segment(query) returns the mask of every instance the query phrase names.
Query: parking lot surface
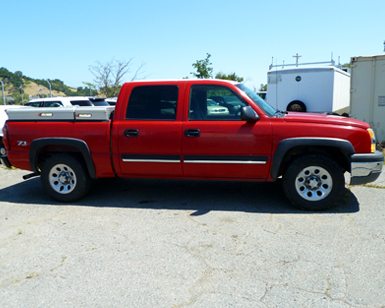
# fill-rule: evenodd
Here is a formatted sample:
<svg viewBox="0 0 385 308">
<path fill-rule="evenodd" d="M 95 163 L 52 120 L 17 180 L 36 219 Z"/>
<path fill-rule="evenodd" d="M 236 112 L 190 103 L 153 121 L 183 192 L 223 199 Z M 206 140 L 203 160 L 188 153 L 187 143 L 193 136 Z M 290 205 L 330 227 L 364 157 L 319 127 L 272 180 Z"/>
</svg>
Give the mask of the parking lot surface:
<svg viewBox="0 0 385 308">
<path fill-rule="evenodd" d="M 358 186 L 346 188 L 345 198 L 335 209 L 325 212 L 306 212 L 294 209 L 285 197 L 279 183 L 219 182 L 125 179 L 102 179 L 94 181 L 92 190 L 84 199 L 72 204 L 63 204 L 52 200 L 43 191 L 38 177 L 23 182 L 21 176 L 29 172 L 0 168 L 0 307 L 7 307 L 385 307 L 385 188 L 384 173 L 374 185 L 378 187 Z"/>
</svg>

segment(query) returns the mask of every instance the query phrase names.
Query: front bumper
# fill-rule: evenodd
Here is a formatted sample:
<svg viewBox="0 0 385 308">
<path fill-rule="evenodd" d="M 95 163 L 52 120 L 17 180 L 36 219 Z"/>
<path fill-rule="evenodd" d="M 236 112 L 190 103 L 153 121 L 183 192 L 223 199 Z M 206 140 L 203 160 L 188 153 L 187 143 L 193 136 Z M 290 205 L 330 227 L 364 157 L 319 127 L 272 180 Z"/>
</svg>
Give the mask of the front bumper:
<svg viewBox="0 0 385 308">
<path fill-rule="evenodd" d="M 356 154 L 352 155 L 351 160 L 351 174 L 350 185 L 360 185 L 372 182 L 376 180 L 381 174 L 384 161 L 384 156 L 379 150 L 374 153 L 368 154 Z"/>
</svg>

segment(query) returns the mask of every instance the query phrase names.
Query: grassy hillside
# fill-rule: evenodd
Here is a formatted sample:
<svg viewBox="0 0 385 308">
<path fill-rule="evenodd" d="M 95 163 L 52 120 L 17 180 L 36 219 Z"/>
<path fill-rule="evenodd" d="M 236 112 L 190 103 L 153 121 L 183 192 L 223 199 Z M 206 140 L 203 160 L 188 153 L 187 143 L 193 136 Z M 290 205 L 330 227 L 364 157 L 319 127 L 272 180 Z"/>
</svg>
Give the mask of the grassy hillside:
<svg viewBox="0 0 385 308">
<path fill-rule="evenodd" d="M 49 88 L 45 87 L 46 86 L 39 85 L 35 82 L 31 81 L 24 81 L 23 89 L 24 93 L 25 94 L 29 96 L 30 95 L 35 96 L 40 95 L 49 96 L 50 93 Z M 15 87 L 14 85 L 10 84 L 9 86 L 5 86 L 5 96 L 11 96 L 15 93 L 13 92 L 18 92 L 19 94 L 19 87 Z M 61 91 L 53 90 L 51 91 L 53 96 L 66 96 L 66 94 Z M 44 89 L 40 92 L 39 90 L 40 88 Z M 75 91 L 76 93 L 76 89 L 72 89 L 74 93 Z"/>
<path fill-rule="evenodd" d="M 50 92 L 48 80 L 36 79 L 24 75 L 20 70 L 13 73 L 9 71 L 5 68 L 1 66 L 0 71 L 0 80 L 2 80 L 4 84 L 4 96 L 11 97 L 15 104 L 20 104 L 22 100 L 20 92 L 20 86 L 22 86 L 23 92 L 23 100 L 28 101 L 30 96 L 37 96 L 44 97 L 49 96 Z M 50 82 L 53 96 L 90 96 L 90 88 L 86 87 L 71 88 L 58 79 L 50 80 L 49 81 Z M 97 96 L 98 92 L 95 90 L 91 90 L 92 96 Z M 39 89 L 43 89 L 40 92 Z"/>
</svg>

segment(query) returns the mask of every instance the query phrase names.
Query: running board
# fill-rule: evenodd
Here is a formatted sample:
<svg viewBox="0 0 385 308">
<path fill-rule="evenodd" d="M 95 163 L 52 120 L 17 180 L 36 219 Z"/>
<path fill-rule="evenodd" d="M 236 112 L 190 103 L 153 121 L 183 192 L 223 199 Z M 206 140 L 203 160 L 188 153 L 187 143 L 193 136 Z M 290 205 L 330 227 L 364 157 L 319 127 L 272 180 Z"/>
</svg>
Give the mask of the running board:
<svg viewBox="0 0 385 308">
<path fill-rule="evenodd" d="M 22 176 L 23 179 L 26 180 L 36 176 L 38 176 L 41 174 L 37 172 L 33 172 L 35 173 L 32 173 Z"/>
</svg>

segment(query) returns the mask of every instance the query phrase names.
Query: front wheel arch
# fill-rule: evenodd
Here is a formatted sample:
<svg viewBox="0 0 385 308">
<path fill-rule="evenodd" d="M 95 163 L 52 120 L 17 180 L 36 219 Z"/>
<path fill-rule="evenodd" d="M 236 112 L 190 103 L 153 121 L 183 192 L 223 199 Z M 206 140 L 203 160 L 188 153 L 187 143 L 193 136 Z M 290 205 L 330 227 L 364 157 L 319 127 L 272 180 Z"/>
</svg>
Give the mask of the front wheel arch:
<svg viewBox="0 0 385 308">
<path fill-rule="evenodd" d="M 278 177 L 283 174 L 286 169 L 288 164 L 295 159 L 300 156 L 314 154 L 318 154 L 328 156 L 332 156 L 340 165 L 346 171 L 350 172 L 350 158 L 355 152 L 354 148 L 348 140 L 332 138 L 288 138 L 290 139 L 285 139 L 280 142 L 275 150 L 272 164 L 270 174 L 273 180 L 277 180 Z"/>
</svg>

